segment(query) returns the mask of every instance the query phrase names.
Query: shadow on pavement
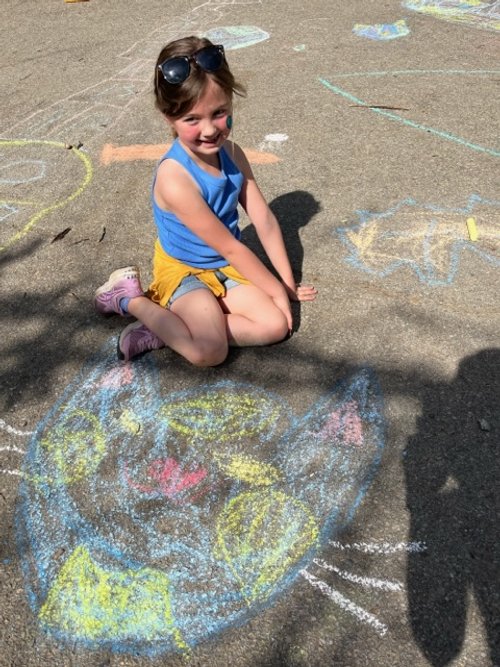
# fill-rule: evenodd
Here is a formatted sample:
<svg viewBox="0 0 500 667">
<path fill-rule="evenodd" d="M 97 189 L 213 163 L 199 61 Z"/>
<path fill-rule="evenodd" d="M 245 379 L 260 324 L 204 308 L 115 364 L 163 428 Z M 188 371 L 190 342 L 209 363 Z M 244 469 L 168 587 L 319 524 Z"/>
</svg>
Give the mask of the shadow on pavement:
<svg viewBox="0 0 500 667">
<path fill-rule="evenodd" d="M 499 521 L 500 499 L 500 463 L 498 434 L 500 429 L 500 349 L 489 349 L 464 359 L 460 364 L 457 375 L 450 384 L 427 385 L 422 396 L 422 414 L 418 423 L 418 432 L 410 439 L 404 464 L 407 488 L 407 503 L 410 514 L 410 539 L 426 541 L 428 552 L 409 554 L 408 565 L 409 618 L 415 639 L 431 664 L 437 667 L 448 665 L 461 651 L 466 629 L 467 613 L 471 594 L 480 610 L 488 641 L 493 665 L 500 665 L 500 536 Z"/>
<path fill-rule="evenodd" d="M 274 199 L 269 205 L 280 224 L 296 283 L 300 283 L 302 279 L 304 252 L 299 234 L 301 227 L 305 227 L 321 209 L 319 202 L 307 191 L 297 190 L 280 196 Z M 267 266 L 272 268 L 262 249 L 253 225 L 249 225 L 242 232 L 242 241 L 252 249 Z M 293 302 L 292 307 L 294 322 L 294 332 L 300 328 L 300 305 Z"/>
<path fill-rule="evenodd" d="M 92 336 L 92 330 L 111 325 L 94 313 L 88 287 L 92 282 L 88 277 L 55 288 L 49 288 L 50 280 L 41 283 L 37 291 L 21 285 L 4 291 L 0 298 L 0 307 L 4 326 L 10 328 L 11 334 L 5 338 L 0 371 L 0 390 L 3 409 L 10 410 L 19 405 L 37 399 L 47 393 L 60 369 L 71 360 L 81 364 L 97 350 L 85 343 L 84 337 Z M 55 266 L 49 270 L 56 273 L 59 267 Z"/>
</svg>

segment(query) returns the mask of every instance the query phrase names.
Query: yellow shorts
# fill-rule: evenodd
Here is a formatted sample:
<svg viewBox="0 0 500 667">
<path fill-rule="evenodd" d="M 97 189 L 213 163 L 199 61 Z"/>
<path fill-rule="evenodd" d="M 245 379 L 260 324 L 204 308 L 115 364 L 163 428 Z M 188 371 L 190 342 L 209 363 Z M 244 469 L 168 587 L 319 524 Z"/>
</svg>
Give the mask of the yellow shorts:
<svg viewBox="0 0 500 667">
<path fill-rule="evenodd" d="M 228 278 L 242 284 L 252 284 L 235 269 L 229 265 L 215 269 L 201 269 L 187 265 L 168 255 L 161 246 L 159 240 L 156 240 L 153 264 L 153 280 L 147 292 L 149 298 L 163 307 L 167 307 L 172 296 L 186 276 L 194 276 L 204 283 L 216 297 L 224 296 L 226 292 L 226 287 L 217 276 L 218 271 Z"/>
</svg>

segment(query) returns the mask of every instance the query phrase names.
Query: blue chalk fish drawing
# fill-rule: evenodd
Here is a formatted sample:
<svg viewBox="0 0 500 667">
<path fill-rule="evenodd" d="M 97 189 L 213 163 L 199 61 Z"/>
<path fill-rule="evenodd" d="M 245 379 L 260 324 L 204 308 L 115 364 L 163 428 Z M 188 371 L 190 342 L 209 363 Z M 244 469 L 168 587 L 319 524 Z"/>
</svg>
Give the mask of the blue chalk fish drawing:
<svg viewBox="0 0 500 667">
<path fill-rule="evenodd" d="M 30 603 L 41 627 L 59 641 L 149 656 L 168 651 L 188 652 L 195 644 L 236 624 L 241 624 L 272 603 L 298 579 L 320 550 L 352 520 L 380 462 L 384 436 L 381 396 L 373 371 L 364 368 L 338 383 L 303 415 L 296 417 L 280 396 L 246 383 L 223 381 L 161 396 L 158 370 L 151 355 L 128 364 L 116 362 L 112 342 L 87 364 L 32 435 L 24 465 L 17 516 L 17 537 Z"/>
<path fill-rule="evenodd" d="M 422 283 L 433 287 L 450 285 L 457 275 L 460 257 L 466 252 L 475 254 L 495 267 L 500 267 L 500 201 L 487 200 L 473 194 L 464 208 L 443 208 L 428 204 L 422 204 L 411 198 L 402 201 L 392 208 L 381 213 L 366 211 L 356 211 L 360 222 L 355 224 L 336 228 L 335 232 L 348 250 L 346 261 L 357 269 L 378 277 L 383 278 L 405 267 L 410 268 Z M 473 217 L 477 226 L 479 237 L 477 241 L 472 241 L 468 235 L 467 222 L 468 217 Z"/>
</svg>

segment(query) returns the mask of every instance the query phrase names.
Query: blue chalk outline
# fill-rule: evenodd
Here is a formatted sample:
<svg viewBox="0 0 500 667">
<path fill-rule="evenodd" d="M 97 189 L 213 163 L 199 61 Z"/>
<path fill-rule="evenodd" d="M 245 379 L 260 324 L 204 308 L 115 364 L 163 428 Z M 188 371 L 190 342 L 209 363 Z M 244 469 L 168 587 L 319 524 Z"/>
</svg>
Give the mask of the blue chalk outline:
<svg viewBox="0 0 500 667">
<path fill-rule="evenodd" d="M 260 611 L 268 607 L 292 585 L 320 548 L 351 521 L 379 466 L 384 442 L 383 407 L 379 385 L 372 370 L 364 368 L 338 383 L 302 417 L 296 418 L 280 396 L 253 385 L 226 380 L 163 396 L 159 395 L 159 372 L 151 355 L 131 365 L 133 375 L 131 384 L 101 384 L 102 377 L 120 366 L 116 360 L 113 340 L 85 364 L 82 371 L 67 387 L 61 397 L 36 429 L 31 439 L 23 466 L 24 477 L 19 490 L 20 498 L 16 510 L 16 538 L 30 603 L 35 614 L 39 611 L 63 562 L 54 562 L 54 555 L 62 548 L 66 559 L 79 545 L 85 547 L 99 566 L 118 572 L 128 569 L 139 570 L 163 555 L 174 556 L 175 569 L 159 569 L 169 578 L 172 615 L 183 640 L 191 647 L 227 628 L 243 625 Z M 119 411 L 130 408 L 145 429 L 151 424 L 149 410 L 156 420 L 158 410 L 169 398 L 176 401 L 194 397 L 214 388 L 236 392 L 246 391 L 266 398 L 280 409 L 288 425 L 271 454 L 268 463 L 281 468 L 284 479 L 274 484 L 275 488 L 304 503 L 317 518 L 320 529 L 319 540 L 277 580 L 271 580 L 261 600 L 249 602 L 244 596 L 227 564 L 213 553 L 214 508 L 208 507 L 209 525 L 194 513 L 188 527 L 200 529 L 189 542 L 163 534 L 167 547 L 162 554 L 160 542 L 148 554 L 147 544 L 140 539 L 144 556 L 137 552 L 137 542 L 128 543 L 113 520 L 114 507 L 134 518 L 134 498 L 121 495 L 112 506 L 97 510 L 90 518 L 80 509 L 64 479 L 54 482 L 54 464 L 40 443 L 44 436 L 82 405 L 98 416 L 103 426 L 110 425 L 109 445 L 114 467 L 119 468 L 119 459 L 134 440 L 118 439 L 110 419 L 118 419 Z M 170 635 L 145 639 L 142 635 L 117 639 L 107 636 L 91 639 L 77 637 L 64 627 L 44 627 L 45 631 L 62 643 L 71 642 L 90 649 L 107 648 L 113 652 L 152 656 L 179 649 Z M 319 441 L 304 452 L 302 438 L 322 429 L 331 412 L 354 400 L 359 407 L 358 414 L 366 428 L 362 447 L 342 445 L 342 432 L 338 432 L 335 440 Z M 99 495 L 109 495 L 119 482 L 93 479 L 87 484 L 93 507 L 99 504 Z M 313 480 L 301 478 L 316 447 L 322 448 L 326 466 L 320 468 Z M 214 562 L 221 572 L 206 590 L 199 585 Z M 170 438 L 167 418 L 166 423 L 152 436 L 155 443 Z M 225 503 L 246 487 L 237 479 L 229 491 Z M 263 433 L 255 447 L 259 448 L 267 440 L 274 442 L 273 434 Z M 111 509 L 109 525 L 102 517 Z M 224 502 L 225 492 L 218 500 Z"/>
</svg>

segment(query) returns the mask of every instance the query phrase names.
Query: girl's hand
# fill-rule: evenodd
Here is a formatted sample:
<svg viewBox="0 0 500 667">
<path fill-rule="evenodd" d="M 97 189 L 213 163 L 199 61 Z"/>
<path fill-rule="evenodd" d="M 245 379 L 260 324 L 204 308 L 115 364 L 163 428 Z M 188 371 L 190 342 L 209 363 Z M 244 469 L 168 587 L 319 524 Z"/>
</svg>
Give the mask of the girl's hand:
<svg viewBox="0 0 500 667">
<path fill-rule="evenodd" d="M 308 285 L 298 284 L 294 290 L 288 287 L 287 288 L 287 292 L 289 297 L 291 301 L 314 301 L 318 293 L 316 288 L 312 285 Z"/>
</svg>

